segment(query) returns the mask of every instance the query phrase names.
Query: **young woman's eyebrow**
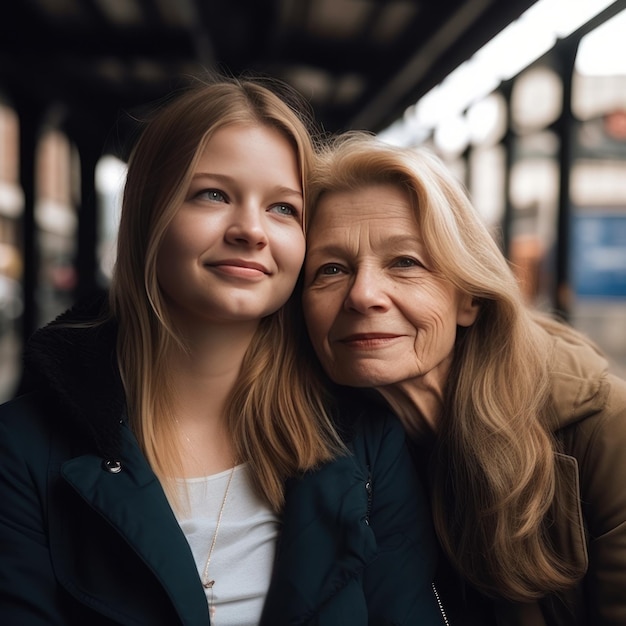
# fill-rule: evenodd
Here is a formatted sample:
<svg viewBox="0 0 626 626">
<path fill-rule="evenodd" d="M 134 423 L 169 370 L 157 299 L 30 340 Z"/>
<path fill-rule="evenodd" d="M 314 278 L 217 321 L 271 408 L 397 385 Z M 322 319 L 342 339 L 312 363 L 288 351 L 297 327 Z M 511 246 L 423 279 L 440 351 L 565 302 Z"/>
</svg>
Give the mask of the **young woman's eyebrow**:
<svg viewBox="0 0 626 626">
<path fill-rule="evenodd" d="M 213 180 L 223 184 L 236 182 L 236 178 L 228 175 L 209 172 L 195 172 L 192 177 L 192 181 L 196 182 L 200 180 L 207 179 Z M 301 191 L 289 187 L 278 185 L 271 190 L 275 193 L 280 194 L 294 195 L 301 199 L 303 195 Z"/>
</svg>

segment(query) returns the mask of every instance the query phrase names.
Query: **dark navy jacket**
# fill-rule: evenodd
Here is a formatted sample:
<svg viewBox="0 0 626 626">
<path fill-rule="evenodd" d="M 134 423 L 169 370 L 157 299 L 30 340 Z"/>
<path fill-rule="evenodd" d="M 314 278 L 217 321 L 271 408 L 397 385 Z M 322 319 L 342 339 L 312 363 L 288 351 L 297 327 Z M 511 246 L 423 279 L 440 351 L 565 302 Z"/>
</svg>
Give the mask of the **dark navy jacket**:
<svg viewBox="0 0 626 626">
<path fill-rule="evenodd" d="M 35 334 L 28 351 L 30 367 L 41 375 L 34 390 L 0 407 L 0 623 L 8 626 L 79 625 L 209 626 L 206 599 L 189 546 L 159 483 L 124 418 L 124 398 L 114 355 L 115 327 L 111 324 L 88 329 L 53 325 Z M 394 625 L 442 625 L 442 620 L 431 586 L 435 555 L 429 510 L 407 453 L 402 428 L 383 408 L 351 399 L 337 411 L 338 425 L 351 453 L 301 477 L 289 480 L 272 579 L 260 625 L 317 624 L 324 626 Z"/>
</svg>

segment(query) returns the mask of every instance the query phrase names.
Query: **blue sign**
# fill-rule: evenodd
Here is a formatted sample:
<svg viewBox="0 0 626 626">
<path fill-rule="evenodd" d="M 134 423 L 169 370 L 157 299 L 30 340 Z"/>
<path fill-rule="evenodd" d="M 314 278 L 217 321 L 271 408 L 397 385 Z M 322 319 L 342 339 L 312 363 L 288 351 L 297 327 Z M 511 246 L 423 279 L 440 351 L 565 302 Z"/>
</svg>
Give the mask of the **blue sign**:
<svg viewBox="0 0 626 626">
<path fill-rule="evenodd" d="M 570 256 L 570 263 L 572 283 L 576 295 L 582 297 L 597 298 L 626 299 L 626 213 L 603 213 L 595 211 L 585 212 L 574 212 L 572 216 L 572 236 Z"/>
</svg>

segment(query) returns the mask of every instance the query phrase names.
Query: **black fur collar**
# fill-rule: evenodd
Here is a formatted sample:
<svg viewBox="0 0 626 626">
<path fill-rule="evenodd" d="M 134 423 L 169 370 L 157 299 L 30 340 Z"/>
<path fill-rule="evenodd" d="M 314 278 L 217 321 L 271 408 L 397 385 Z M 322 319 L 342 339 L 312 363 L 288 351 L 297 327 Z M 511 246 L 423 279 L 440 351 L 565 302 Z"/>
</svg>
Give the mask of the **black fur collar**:
<svg viewBox="0 0 626 626">
<path fill-rule="evenodd" d="M 78 304 L 49 324 L 33 334 L 24 352 L 24 377 L 20 392 L 43 389 L 52 395 L 61 410 L 59 414 L 71 421 L 67 426 L 74 428 L 88 440 L 105 459 L 119 458 L 120 432 L 120 423 L 125 411 L 125 398 L 115 355 L 117 324 L 107 316 L 107 297 L 100 294 Z"/>
</svg>

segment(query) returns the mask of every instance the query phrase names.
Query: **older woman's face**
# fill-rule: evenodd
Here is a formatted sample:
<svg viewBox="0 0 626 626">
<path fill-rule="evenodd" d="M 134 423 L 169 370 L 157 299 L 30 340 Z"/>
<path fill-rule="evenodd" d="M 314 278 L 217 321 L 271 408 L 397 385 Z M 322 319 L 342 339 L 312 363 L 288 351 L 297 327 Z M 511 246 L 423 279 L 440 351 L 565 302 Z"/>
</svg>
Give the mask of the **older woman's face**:
<svg viewBox="0 0 626 626">
<path fill-rule="evenodd" d="M 474 322 L 477 310 L 469 296 L 461 294 L 451 283 L 434 273 L 407 192 L 391 183 L 365 187 L 357 191 L 334 192 L 323 195 L 309 228 L 303 300 L 307 327 L 317 354 L 330 377 L 338 383 L 354 386 L 385 386 L 421 378 L 428 374 L 443 381 L 447 375 L 458 325 L 467 326 Z"/>
</svg>

